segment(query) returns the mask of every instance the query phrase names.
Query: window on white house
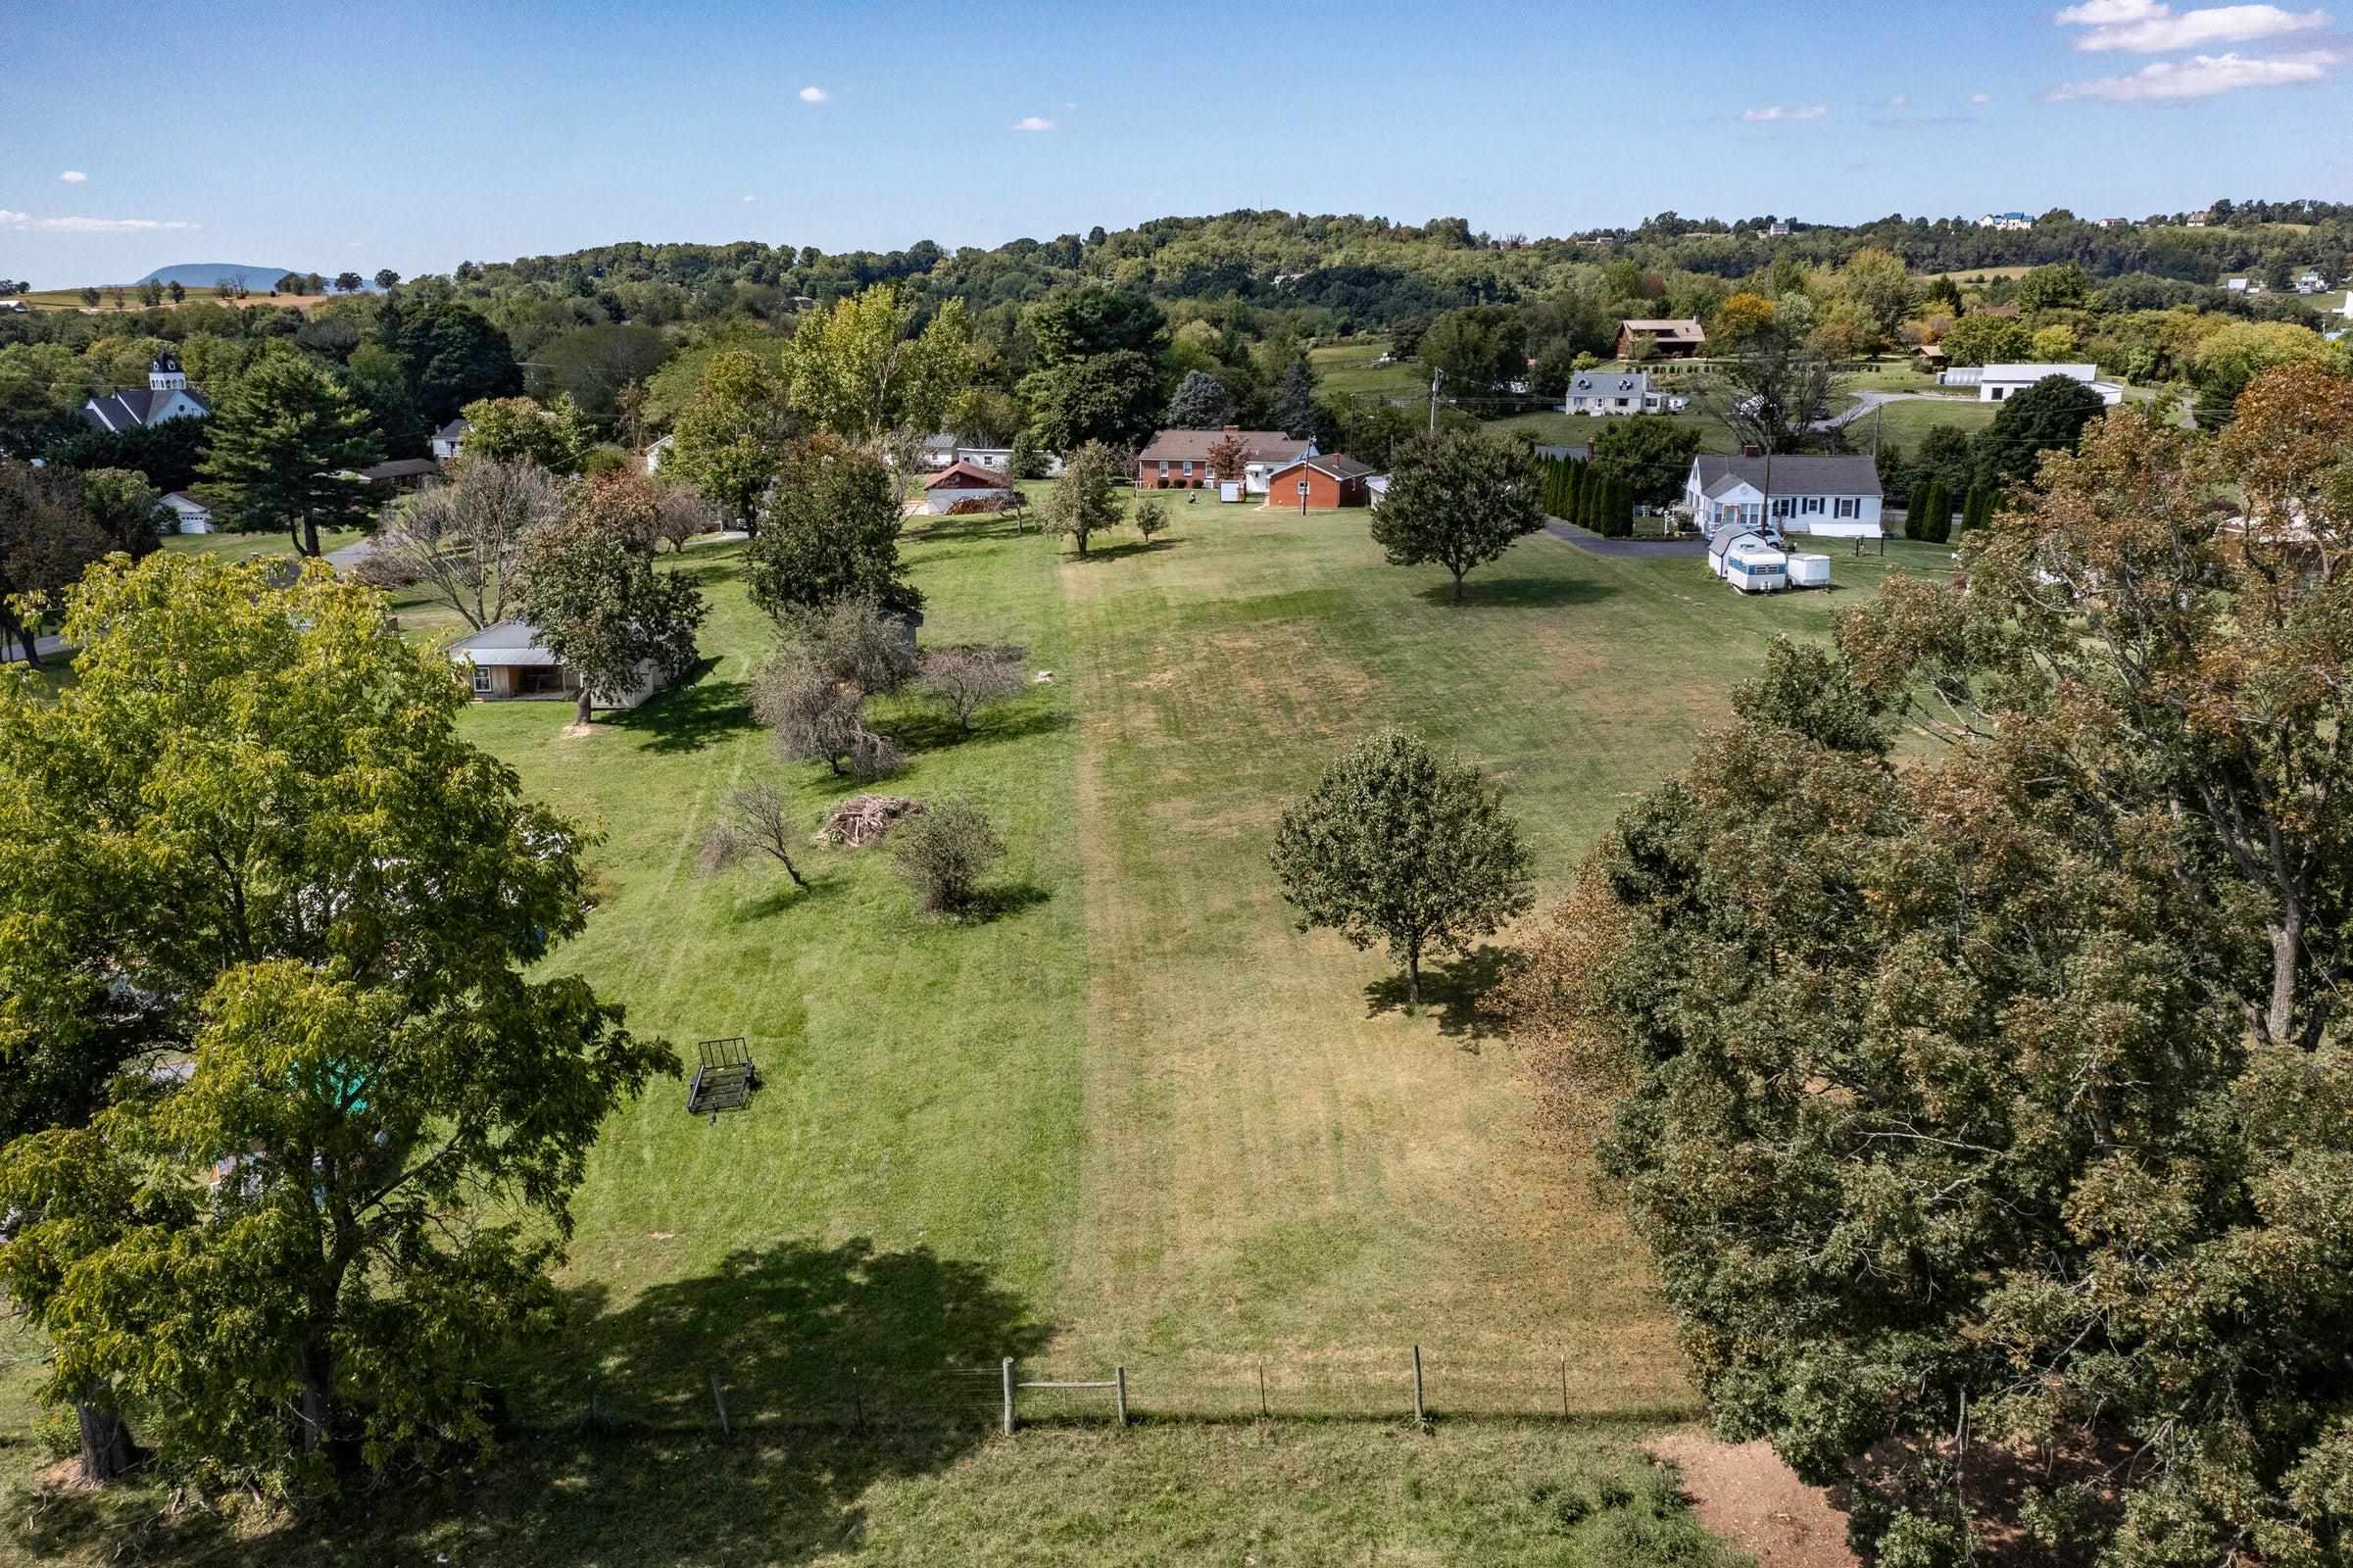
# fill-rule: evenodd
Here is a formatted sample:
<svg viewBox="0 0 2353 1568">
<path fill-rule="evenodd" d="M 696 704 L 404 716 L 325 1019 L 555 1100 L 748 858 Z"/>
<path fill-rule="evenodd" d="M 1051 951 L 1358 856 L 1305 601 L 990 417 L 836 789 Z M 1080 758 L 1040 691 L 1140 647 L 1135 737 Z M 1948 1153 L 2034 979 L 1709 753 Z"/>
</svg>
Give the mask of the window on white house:
<svg viewBox="0 0 2353 1568">
<path fill-rule="evenodd" d="M 1777 518 L 1791 516 L 1792 501 L 1787 497 L 1776 499 L 1772 504 L 1772 514 Z"/>
<path fill-rule="evenodd" d="M 490 671 L 484 667 L 475 664 L 471 669 L 471 690 L 478 695 L 486 695 L 492 691 L 492 680 Z"/>
<path fill-rule="evenodd" d="M 1806 497 L 1805 504 L 1805 510 L 1808 514 L 1820 514 L 1823 511 L 1823 497 Z"/>
<path fill-rule="evenodd" d="M 1859 515 L 1859 501 L 1855 498 L 1838 498 L 1837 505 L 1836 515 L 1840 518 L 1852 518 Z"/>
</svg>

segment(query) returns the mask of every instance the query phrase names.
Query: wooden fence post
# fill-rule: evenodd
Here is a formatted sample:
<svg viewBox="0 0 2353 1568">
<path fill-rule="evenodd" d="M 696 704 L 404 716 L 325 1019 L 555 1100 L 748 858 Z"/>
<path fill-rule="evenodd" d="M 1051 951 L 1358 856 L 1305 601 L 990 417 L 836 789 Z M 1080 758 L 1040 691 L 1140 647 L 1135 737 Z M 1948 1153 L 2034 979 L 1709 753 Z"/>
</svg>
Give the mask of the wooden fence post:
<svg viewBox="0 0 2353 1568">
<path fill-rule="evenodd" d="M 1423 1424 L 1426 1420 L 1424 1402 L 1424 1385 L 1421 1349 L 1417 1343 L 1412 1348 L 1413 1415 L 1416 1424 Z"/>
<path fill-rule="evenodd" d="M 1257 1366 L 1258 1390 L 1260 1396 L 1260 1415 L 1262 1420 L 1268 1416 L 1268 1407 L 1264 1364 L 1263 1357 L 1259 1357 Z"/>
<path fill-rule="evenodd" d="M 1117 1420 L 1118 1426 L 1123 1429 L 1128 1426 L 1128 1409 L 1125 1366 L 1122 1364 L 1115 1367 L 1115 1396 Z"/>
<path fill-rule="evenodd" d="M 1002 1430 L 1004 1435 L 1010 1437 L 1014 1431 L 1015 1417 L 1014 1361 L 1009 1356 L 1002 1362 L 1003 1390 Z"/>
<path fill-rule="evenodd" d="M 1567 1362 L 1563 1356 L 1560 1361 L 1560 1377 L 1562 1403 L 1562 1413 L 1565 1420 L 1570 1414 Z"/>
<path fill-rule="evenodd" d="M 719 1381 L 714 1371 L 709 1374 L 710 1386 L 723 1438 L 731 1438 L 731 1431 L 720 1389 Z"/>
</svg>

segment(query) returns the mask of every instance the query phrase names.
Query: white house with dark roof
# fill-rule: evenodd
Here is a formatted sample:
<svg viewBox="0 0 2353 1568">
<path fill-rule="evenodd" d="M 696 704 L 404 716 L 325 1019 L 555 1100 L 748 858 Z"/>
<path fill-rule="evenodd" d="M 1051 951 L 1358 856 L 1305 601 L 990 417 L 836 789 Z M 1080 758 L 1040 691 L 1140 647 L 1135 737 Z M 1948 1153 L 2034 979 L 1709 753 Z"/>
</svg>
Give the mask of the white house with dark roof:
<svg viewBox="0 0 2353 1568">
<path fill-rule="evenodd" d="M 177 356 L 168 351 L 151 361 L 147 389 L 119 392 L 87 399 L 80 414 L 89 426 L 109 433 L 154 426 L 176 418 L 208 418 L 212 408 L 199 392 L 190 387 Z"/>
<path fill-rule="evenodd" d="M 432 433 L 429 444 L 431 457 L 445 463 L 461 456 L 464 441 L 470 430 L 470 422 L 461 416 Z"/>
<path fill-rule="evenodd" d="M 172 519 L 175 532 L 182 534 L 207 534 L 217 531 L 217 522 L 211 504 L 187 491 L 172 491 L 162 496 L 162 505 Z"/>
<path fill-rule="evenodd" d="M 1603 416 L 1666 412 L 1667 396 L 1652 387 L 1647 372 L 1619 372 L 1588 371 L 1573 374 L 1561 412 L 1566 414 Z"/>
<path fill-rule="evenodd" d="M 1688 474 L 1684 501 L 1697 526 L 1712 537 L 1725 528 L 1813 533 L 1826 536 L 1874 538 L 1882 536 L 1883 490 L 1873 457 L 1858 455 L 1785 455 L 1770 457 L 1700 455 Z"/>
</svg>

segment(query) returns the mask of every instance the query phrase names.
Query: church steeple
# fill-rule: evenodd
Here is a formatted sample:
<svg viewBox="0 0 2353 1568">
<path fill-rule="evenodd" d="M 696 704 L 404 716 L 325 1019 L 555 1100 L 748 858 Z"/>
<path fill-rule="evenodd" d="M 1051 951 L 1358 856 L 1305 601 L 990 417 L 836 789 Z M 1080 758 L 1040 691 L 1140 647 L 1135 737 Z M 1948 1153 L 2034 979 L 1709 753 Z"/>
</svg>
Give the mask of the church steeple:
<svg viewBox="0 0 2353 1568">
<path fill-rule="evenodd" d="M 151 391 L 161 392 L 185 390 L 188 383 L 179 362 L 174 354 L 168 351 L 152 360 L 149 375 L 149 384 Z"/>
</svg>

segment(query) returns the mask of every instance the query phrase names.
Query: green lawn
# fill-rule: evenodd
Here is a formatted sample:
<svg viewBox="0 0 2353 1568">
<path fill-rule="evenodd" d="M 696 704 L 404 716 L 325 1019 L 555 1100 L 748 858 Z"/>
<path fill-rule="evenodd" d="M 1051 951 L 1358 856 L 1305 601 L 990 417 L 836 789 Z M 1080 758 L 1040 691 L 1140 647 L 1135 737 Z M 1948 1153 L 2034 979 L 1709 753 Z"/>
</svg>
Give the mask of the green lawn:
<svg viewBox="0 0 2353 1568">
<path fill-rule="evenodd" d="M 784 782 L 810 820 L 851 787 L 812 765 L 775 763 L 745 704 L 768 632 L 742 593 L 739 546 L 702 546 L 677 562 L 711 593 L 706 666 L 688 686 L 573 738 L 564 704 L 478 706 L 464 722 L 540 796 L 601 827 L 590 930 L 553 957 L 673 1041 L 745 1034 L 770 1081 L 753 1110 L 707 1125 L 665 1085 L 616 1116 L 594 1156 L 565 1271 L 576 1326 L 515 1378 L 519 1446 L 491 1478 L 416 1497 L 317 1540 L 254 1542 L 242 1561 L 689 1562 L 819 1560 L 1668 1562 L 1679 1523 L 1630 1503 L 1563 1522 L 1641 1468 L 1631 1441 L 1695 1410 L 1645 1259 L 1579 1159 L 1537 1126 L 1511 1045 L 1476 1006 L 1494 953 L 1441 970 L 1423 1015 L 1406 1016 L 1385 958 L 1294 931 L 1264 864 L 1275 818 L 1342 746 L 1383 722 L 1408 723 L 1502 778 L 1551 897 L 1611 815 L 1685 759 L 1777 629 L 1815 637 L 1893 571 L 1941 569 L 1933 546 L 1836 561 L 1838 592 L 1747 602 L 1710 581 L 1695 559 L 1602 560 L 1540 535 L 1474 576 L 1468 604 L 1447 604 L 1443 572 L 1386 567 L 1356 513 L 1309 515 L 1181 502 L 1162 544 L 1114 535 L 1087 561 L 995 519 L 918 520 L 905 549 L 929 604 L 925 642 L 1016 641 L 1054 677 L 960 743 L 911 705 L 881 713 L 914 756 L 891 791 L 980 800 L 1008 842 L 993 921 L 949 927 L 920 920 L 880 853 L 810 850 L 806 894 L 760 867 L 698 877 L 695 847 L 728 790 L 758 775 Z M 1050 1423 L 1009 1443 L 984 1439 L 1003 1354 L 1054 1377 L 1128 1371 L 1143 1429 L 1108 1434 L 1096 1396 L 1041 1400 Z M 93 1561 L 122 1546 L 147 1498 L 135 1492 L 14 1510 L 17 1552 Z M 25 1431 L 31 1345 L 3 1334 L 0 1431 Z M 1404 1429 L 1410 1347 L 1423 1346 L 1435 1437 Z M 0 1448 L 0 1477 L 20 1482 L 42 1458 L 23 1443 Z M 714 1375 L 740 1436 L 729 1447 L 711 1429 Z M 1257 1428 L 1261 1368 L 1272 1412 L 1335 1420 Z"/>
<path fill-rule="evenodd" d="M 1375 364 L 1392 346 L 1385 337 L 1357 337 L 1335 343 L 1321 344 L 1309 350 L 1308 358 L 1321 392 L 1379 398 L 1427 396 L 1428 372 L 1413 361 Z"/>
<path fill-rule="evenodd" d="M 228 561 L 243 561 L 259 556 L 281 556 L 294 554 L 292 542 L 284 532 L 240 532 L 221 531 L 207 534 L 167 534 L 161 548 L 176 553 L 207 556 Z M 322 552 L 335 551 L 364 537 L 364 529 L 322 530 L 319 541 Z"/>
<path fill-rule="evenodd" d="M 1886 403 L 1874 414 L 1853 421 L 1847 428 L 1849 444 L 1858 451 L 1873 451 L 1875 435 L 1880 443 L 1914 449 L 1932 427 L 1944 424 L 1973 434 L 1991 425 L 1999 406 L 1971 401 L 1916 399 Z"/>
</svg>

